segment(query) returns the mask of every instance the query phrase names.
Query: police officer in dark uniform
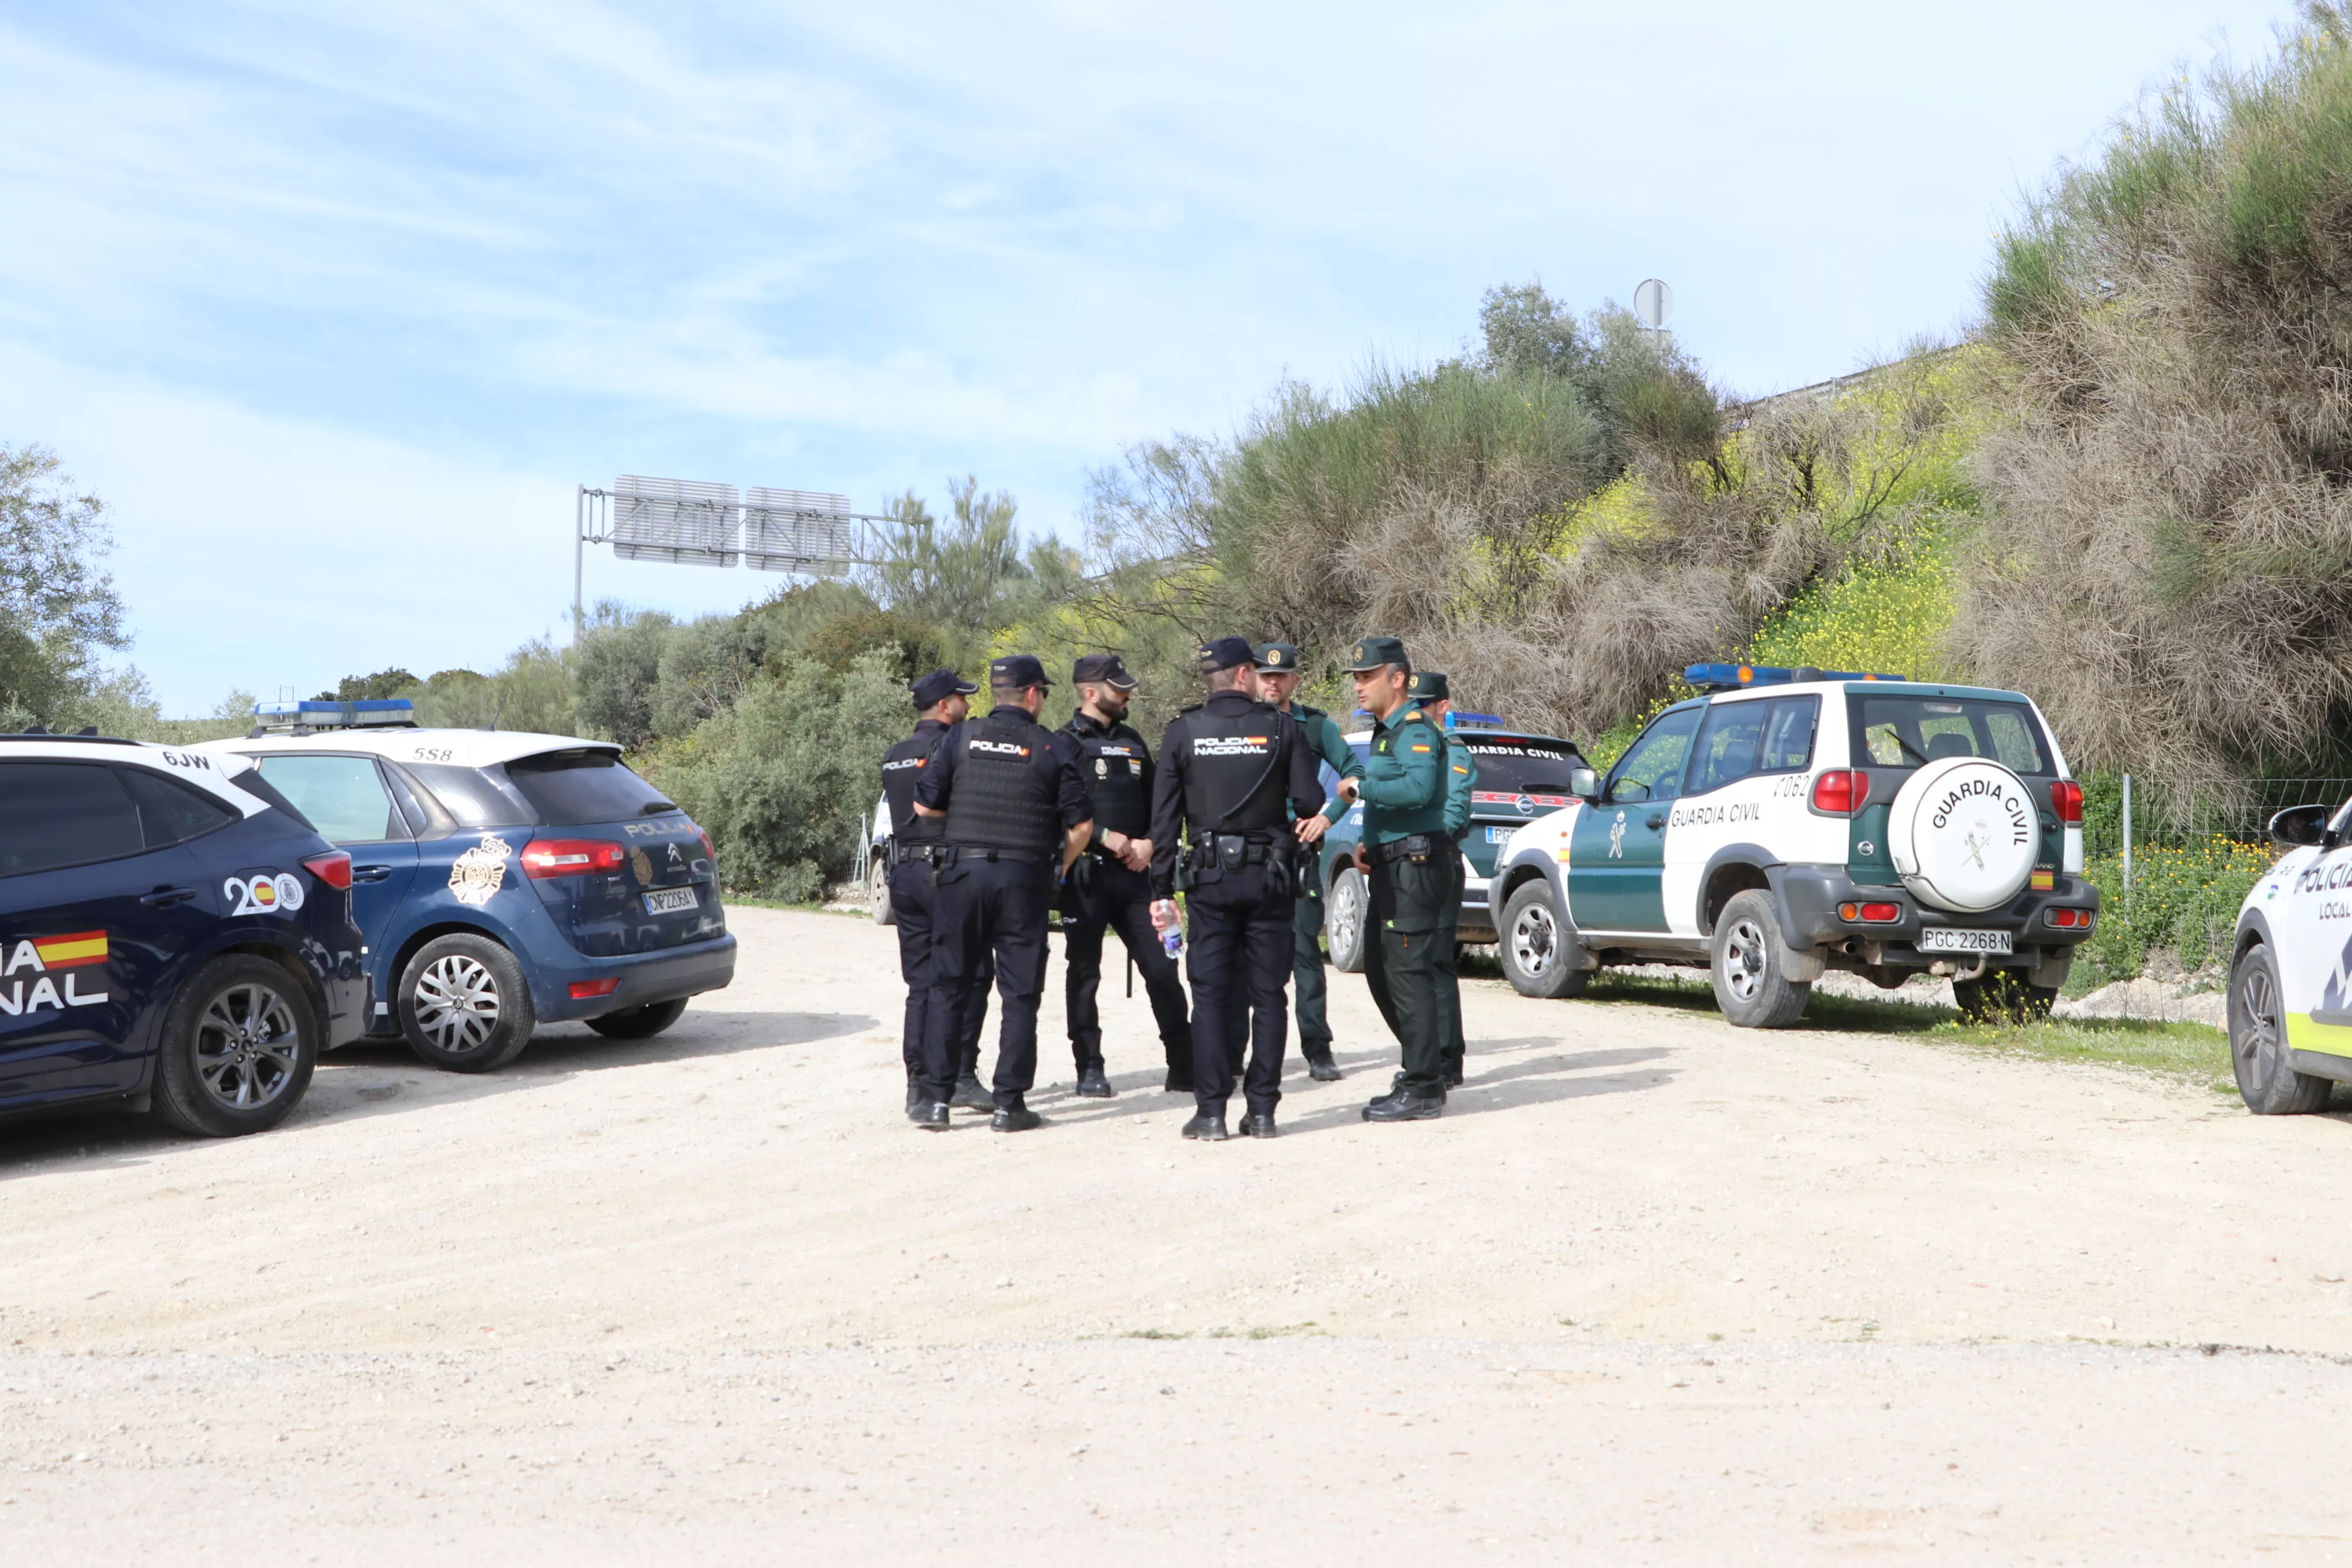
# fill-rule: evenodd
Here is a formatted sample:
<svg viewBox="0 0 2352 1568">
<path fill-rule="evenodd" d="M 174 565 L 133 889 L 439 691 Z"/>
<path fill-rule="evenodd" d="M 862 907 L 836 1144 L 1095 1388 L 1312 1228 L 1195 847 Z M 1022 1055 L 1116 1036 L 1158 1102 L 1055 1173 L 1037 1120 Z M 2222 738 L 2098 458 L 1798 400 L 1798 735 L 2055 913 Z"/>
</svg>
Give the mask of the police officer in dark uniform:
<svg viewBox="0 0 2352 1568">
<path fill-rule="evenodd" d="M 1082 705 L 1055 739 L 1074 762 L 1092 800 L 1093 839 L 1072 868 L 1063 891 L 1066 1015 L 1080 1096 L 1108 1098 L 1114 1092 L 1106 1077 L 1097 998 L 1105 931 L 1116 930 L 1132 962 L 1140 968 L 1165 1054 L 1168 1090 L 1190 1090 L 1193 1085 L 1192 1046 L 1184 993 L 1175 959 L 1167 952 L 1150 918 L 1150 818 L 1154 763 L 1143 736 L 1124 721 L 1130 694 L 1138 684 L 1117 654 L 1092 654 L 1075 661 L 1072 678 Z"/>
<path fill-rule="evenodd" d="M 933 860 L 942 839 L 943 818 L 919 816 L 914 810 L 914 789 L 940 736 L 968 715 L 967 696 L 978 689 L 944 668 L 921 678 L 909 687 L 919 716 L 913 734 L 887 752 L 880 769 L 892 827 L 888 886 L 907 994 L 902 1047 L 907 1077 L 907 1110 L 913 1113 L 922 1093 L 919 1084 L 922 1045 L 933 978 Z M 984 985 L 977 1006 L 958 1021 L 957 1039 L 959 1071 L 950 1104 L 967 1109 L 993 1111 L 993 1101 L 976 1081 L 977 1041 L 984 1012 Z"/>
<path fill-rule="evenodd" d="M 1438 946 L 1453 943 L 1451 910 L 1458 910 L 1454 844 L 1444 832 L 1447 745 L 1442 732 L 1408 694 L 1412 671 L 1403 643 L 1385 637 L 1365 638 L 1354 645 L 1347 668 L 1354 675 L 1357 701 L 1375 721 L 1363 777 L 1340 783 L 1342 798 L 1365 805 L 1356 862 L 1370 880 L 1365 972 L 1376 1002 L 1401 1043 L 1402 1070 L 1391 1092 L 1371 1101 L 1361 1113 L 1368 1121 L 1425 1120 L 1444 1113 L 1448 1033 L 1439 995 Z"/>
<path fill-rule="evenodd" d="M 991 663 L 991 713 L 956 724 L 942 735 L 915 790 L 915 809 L 919 816 L 943 819 L 944 839 L 935 877 L 935 975 L 923 1043 L 922 1102 L 909 1115 L 919 1127 L 946 1130 L 956 1064 L 952 1052 L 955 1023 L 986 984 L 983 956 L 993 955 L 1001 1009 L 999 1048 L 992 1081 L 993 1129 L 1012 1132 L 1036 1128 L 1043 1120 L 1024 1104 L 1035 1074 L 1037 1019 L 1044 984 L 1048 910 L 1055 881 L 1092 836 L 1091 805 L 1075 766 L 1037 722 L 1050 682 L 1035 657 L 1017 654 Z"/>
<path fill-rule="evenodd" d="M 1464 1083 L 1465 1051 L 1458 973 L 1458 921 L 1468 872 L 1461 846 L 1470 828 L 1476 780 L 1476 762 L 1466 742 L 1450 725 L 1450 684 L 1444 672 L 1418 670 L 1412 676 L 1408 693 L 1436 725 L 1448 744 L 1443 830 L 1456 847 L 1453 859 L 1454 883 L 1452 917 L 1437 947 L 1441 1005 L 1445 1013 L 1449 1037 L 1444 1081 L 1449 1089 Z"/>
<path fill-rule="evenodd" d="M 1227 1139 L 1226 1109 L 1234 1086 L 1227 1035 L 1246 1013 L 1253 1018 L 1246 1077 L 1244 1136 L 1273 1137 L 1286 1027 L 1285 984 L 1291 964 L 1294 871 L 1300 838 L 1311 835 L 1322 801 L 1313 755 L 1297 721 L 1254 700 L 1244 684 L 1255 657 L 1246 639 L 1228 636 L 1203 647 L 1200 663 L 1211 689 L 1205 702 L 1181 711 L 1164 734 L 1153 800 L 1151 876 L 1156 929 L 1171 930 L 1179 917 L 1171 894 L 1184 888 L 1191 931 L 1195 1114 L 1182 1128 L 1184 1137 L 1215 1142 Z"/>
</svg>

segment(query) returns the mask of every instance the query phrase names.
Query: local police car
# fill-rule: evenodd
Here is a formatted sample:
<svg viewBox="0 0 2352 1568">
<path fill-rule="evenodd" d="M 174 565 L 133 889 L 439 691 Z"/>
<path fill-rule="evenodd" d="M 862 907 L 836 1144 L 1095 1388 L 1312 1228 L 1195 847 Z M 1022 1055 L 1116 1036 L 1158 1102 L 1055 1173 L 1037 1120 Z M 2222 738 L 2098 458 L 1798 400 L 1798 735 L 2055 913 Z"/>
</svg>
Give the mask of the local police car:
<svg viewBox="0 0 2352 1568">
<path fill-rule="evenodd" d="M 1504 970 L 1517 990 L 1537 996 L 1570 996 L 1602 965 L 1658 962 L 1710 966 L 1718 1004 L 1733 1024 L 1784 1026 L 1801 1015 L 1812 984 L 1830 967 L 1856 973 L 1888 989 L 1924 971 L 1949 975 L 1964 1014 L 2045 1014 L 2097 917 L 2097 890 L 2082 878 L 2081 791 L 2034 703 L 2019 692 L 1908 681 L 1894 677 L 1706 664 L 1685 673 L 1706 694 L 1669 707 L 1644 729 L 1604 778 L 1580 777 L 1576 803 L 1517 831 L 1493 880 Z"/>
<path fill-rule="evenodd" d="M 577 1019 L 607 1037 L 642 1039 L 670 1026 L 693 995 L 730 983 L 737 944 L 726 929 L 711 841 L 681 810 L 626 767 L 614 743 L 515 731 L 414 728 L 406 700 L 261 704 L 262 725 L 243 739 L 205 743 L 205 751 L 244 758 L 352 858 L 352 903 L 366 942 L 370 1034 L 403 1037 L 425 1062 L 453 1071 L 488 1071 L 520 1054 L 538 1022 Z"/>
<path fill-rule="evenodd" d="M 2352 1081 L 2352 804 L 2302 805 L 2279 814 L 2271 822 L 2273 840 L 2286 851 L 2243 900 L 2238 921 L 2227 1008 L 2236 1081 L 2246 1106 L 2260 1114 L 2309 1112 L 2326 1108 L 2334 1081 Z"/>
<path fill-rule="evenodd" d="M 358 1038 L 362 1024 L 362 937 L 350 917 L 351 858 L 328 843 L 241 761 L 125 741 L 32 733 L 0 738 L 0 1112 L 108 1102 L 154 1111 L 182 1131 L 216 1137 L 258 1131 L 280 1122 L 303 1097 L 319 1051 Z"/>
<path fill-rule="evenodd" d="M 1452 710 L 1444 721 L 1454 742 L 1468 746 L 1477 768 L 1470 828 L 1461 848 L 1465 879 L 1456 938 L 1464 943 L 1483 944 L 1497 940 L 1488 887 L 1500 850 L 1522 824 L 1571 804 L 1573 777 L 1589 764 L 1572 742 L 1560 738 L 1505 729 L 1496 717 Z M 1331 826 L 1321 858 L 1327 939 L 1334 965 L 1346 973 L 1361 973 L 1365 963 L 1364 921 L 1369 897 L 1362 875 L 1352 868 L 1352 853 L 1361 836 L 1362 805 L 1357 803 Z M 1345 737 L 1360 760 L 1367 755 L 1371 734 L 1367 730 Z M 1328 765 L 1323 769 L 1327 792 L 1334 782 Z"/>
</svg>

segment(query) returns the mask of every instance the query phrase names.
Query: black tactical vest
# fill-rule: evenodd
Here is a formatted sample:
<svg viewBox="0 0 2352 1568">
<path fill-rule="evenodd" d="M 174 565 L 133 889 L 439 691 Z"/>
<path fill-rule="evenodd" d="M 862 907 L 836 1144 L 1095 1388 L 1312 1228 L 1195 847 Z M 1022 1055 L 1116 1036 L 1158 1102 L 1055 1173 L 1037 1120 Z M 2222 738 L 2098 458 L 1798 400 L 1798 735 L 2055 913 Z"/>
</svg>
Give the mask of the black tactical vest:
<svg viewBox="0 0 2352 1568">
<path fill-rule="evenodd" d="M 914 792 L 923 774 L 923 766 L 945 732 L 945 726 L 925 724 L 886 753 L 881 767 L 883 785 L 891 819 L 893 838 L 901 844 L 937 841 L 944 837 L 944 819 L 921 816 L 913 810 Z"/>
<path fill-rule="evenodd" d="M 1288 820 L 1286 749 L 1294 728 L 1288 717 L 1269 707 L 1257 705 L 1242 713 L 1220 716 L 1202 707 L 1184 714 L 1192 744 L 1184 779 L 1189 834 L 1196 845 L 1212 834 L 1264 835 L 1284 829 Z"/>
<path fill-rule="evenodd" d="M 945 837 L 953 843 L 1017 850 L 1042 855 L 1052 851 L 1061 840 L 1057 773 L 1045 730 L 1024 720 L 1018 721 L 992 717 L 962 724 L 945 825 Z"/>
<path fill-rule="evenodd" d="M 1130 728 L 1120 723 L 1106 732 L 1075 717 L 1064 731 L 1076 742 L 1080 754 L 1077 766 L 1094 807 L 1094 820 L 1099 828 L 1138 837 L 1150 836 L 1149 752 L 1143 739 Z"/>
</svg>

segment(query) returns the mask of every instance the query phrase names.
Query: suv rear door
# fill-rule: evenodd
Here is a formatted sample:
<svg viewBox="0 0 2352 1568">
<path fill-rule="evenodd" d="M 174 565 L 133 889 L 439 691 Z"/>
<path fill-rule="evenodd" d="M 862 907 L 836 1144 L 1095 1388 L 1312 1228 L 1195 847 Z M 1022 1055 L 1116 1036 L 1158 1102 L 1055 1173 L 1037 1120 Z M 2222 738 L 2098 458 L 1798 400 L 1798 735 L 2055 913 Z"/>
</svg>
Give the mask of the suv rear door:
<svg viewBox="0 0 2352 1568">
<path fill-rule="evenodd" d="M 720 936 L 725 929 L 714 865 L 700 829 L 677 806 L 625 766 L 610 748 L 572 748 L 515 760 L 504 765 L 505 779 L 534 809 L 540 823 L 521 866 L 561 932 L 583 955 L 600 958 L 652 952 Z"/>
<path fill-rule="evenodd" d="M 155 1010 L 167 1003 L 191 952 L 217 925 L 205 902 L 196 858 L 177 841 L 191 835 L 149 805 L 157 821 L 142 831 L 141 805 L 118 772 L 95 760 L 0 759 L 0 1103 L 25 1105 L 136 1090 L 143 1079 Z M 143 795 L 150 787 L 188 794 L 165 779 L 134 780 Z M 235 816 L 213 805 L 224 824 Z"/>
</svg>

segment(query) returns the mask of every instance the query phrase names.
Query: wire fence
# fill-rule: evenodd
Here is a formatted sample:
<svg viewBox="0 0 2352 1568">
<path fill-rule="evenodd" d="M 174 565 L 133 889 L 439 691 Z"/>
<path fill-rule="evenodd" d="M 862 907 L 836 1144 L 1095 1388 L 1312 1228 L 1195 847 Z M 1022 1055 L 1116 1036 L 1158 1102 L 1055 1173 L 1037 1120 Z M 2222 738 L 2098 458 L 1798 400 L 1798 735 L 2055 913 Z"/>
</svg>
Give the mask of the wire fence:
<svg viewBox="0 0 2352 1568">
<path fill-rule="evenodd" d="M 2091 858 L 2120 854 L 2127 844 L 2135 847 L 2191 846 L 2221 838 L 2251 845 L 2267 844 L 2269 821 L 2277 812 L 2298 805 L 2322 803 L 2338 806 L 2352 795 L 2352 777 L 2284 778 L 2243 778 L 2198 789 L 2175 788 L 2144 778 L 2114 775 L 2085 780 L 2084 851 Z"/>
</svg>

